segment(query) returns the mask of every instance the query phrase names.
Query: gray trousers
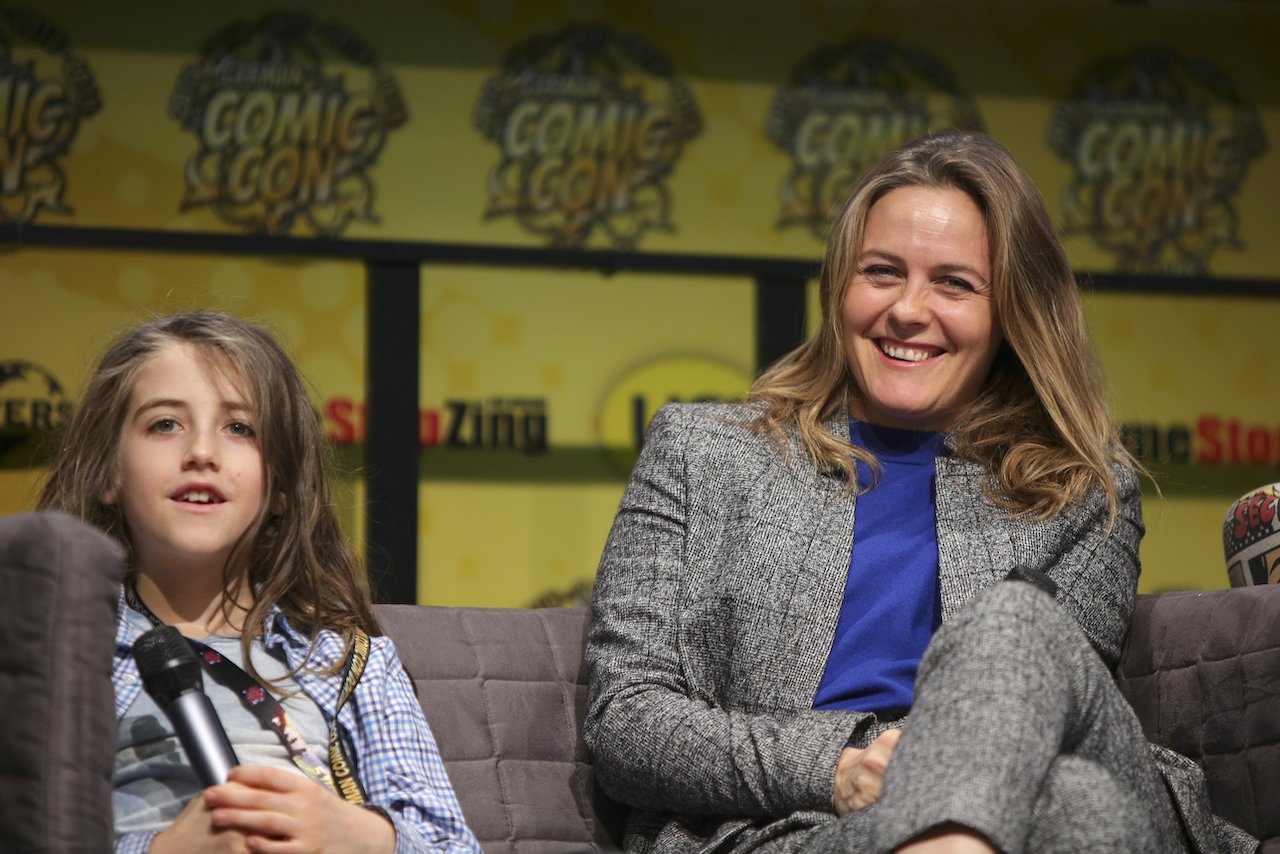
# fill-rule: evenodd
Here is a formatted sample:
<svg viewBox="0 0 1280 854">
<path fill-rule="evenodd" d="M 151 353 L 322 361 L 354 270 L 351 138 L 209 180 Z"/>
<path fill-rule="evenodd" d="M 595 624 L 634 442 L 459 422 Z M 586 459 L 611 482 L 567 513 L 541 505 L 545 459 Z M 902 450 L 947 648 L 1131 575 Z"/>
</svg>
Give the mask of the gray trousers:
<svg viewBox="0 0 1280 854">
<path fill-rule="evenodd" d="M 914 708 L 890 762 L 880 799 L 873 805 L 807 831 L 773 837 L 767 828 L 754 840 L 750 831 L 734 846 L 772 852 L 888 852 L 939 823 L 957 822 L 981 833 L 1001 852 L 1111 852 L 1167 854 L 1189 850 L 1176 811 L 1134 714 L 1083 633 L 1045 591 L 1022 581 L 1005 581 L 984 591 L 937 633 L 920 664 Z"/>
</svg>

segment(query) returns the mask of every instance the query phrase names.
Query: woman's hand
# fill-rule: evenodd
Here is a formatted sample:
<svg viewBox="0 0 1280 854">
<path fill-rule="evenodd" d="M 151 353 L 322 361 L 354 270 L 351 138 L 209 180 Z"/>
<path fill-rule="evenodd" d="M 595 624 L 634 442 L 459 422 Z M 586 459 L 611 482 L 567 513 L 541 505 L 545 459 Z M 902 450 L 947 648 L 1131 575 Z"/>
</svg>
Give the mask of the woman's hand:
<svg viewBox="0 0 1280 854">
<path fill-rule="evenodd" d="M 869 805 L 879 798 L 885 773 L 893 751 L 901 735 L 901 729 L 890 729 L 881 734 L 865 749 L 849 747 L 842 751 L 836 769 L 833 798 L 836 813 L 841 816 Z"/>
<path fill-rule="evenodd" d="M 314 851 L 332 854 L 389 854 L 394 851 L 396 839 L 394 827 L 386 817 L 374 811 L 353 805 L 311 780 L 283 769 L 266 766 L 240 765 L 230 770 L 227 783 L 206 789 L 203 800 L 209 810 L 213 828 L 217 831 L 232 831 L 244 835 L 248 851 L 272 854 L 309 854 Z"/>
</svg>

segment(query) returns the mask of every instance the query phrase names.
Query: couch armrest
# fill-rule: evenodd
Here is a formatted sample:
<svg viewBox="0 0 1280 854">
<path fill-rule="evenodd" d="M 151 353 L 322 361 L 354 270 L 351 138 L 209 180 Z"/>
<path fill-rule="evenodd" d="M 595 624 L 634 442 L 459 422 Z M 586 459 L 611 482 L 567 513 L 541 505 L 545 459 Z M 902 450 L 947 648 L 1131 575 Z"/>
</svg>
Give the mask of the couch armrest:
<svg viewBox="0 0 1280 854">
<path fill-rule="evenodd" d="M 44 512 L 13 515 L 0 519 L 0 600 L 6 607 L 0 626 L 0 733 L 0 845 L 14 851 L 110 851 L 112 835 L 111 775 L 116 735 L 111 667 L 122 559 L 121 549 L 101 532 L 63 513 Z"/>
<path fill-rule="evenodd" d="M 1117 670 L 1117 683 L 1134 708 L 1149 739 L 1199 762 L 1205 770 L 1213 811 L 1263 840 L 1280 837 L 1280 812 L 1274 808 L 1280 797 L 1280 586 L 1262 586 L 1224 590 L 1179 592 L 1140 596 Z"/>
</svg>

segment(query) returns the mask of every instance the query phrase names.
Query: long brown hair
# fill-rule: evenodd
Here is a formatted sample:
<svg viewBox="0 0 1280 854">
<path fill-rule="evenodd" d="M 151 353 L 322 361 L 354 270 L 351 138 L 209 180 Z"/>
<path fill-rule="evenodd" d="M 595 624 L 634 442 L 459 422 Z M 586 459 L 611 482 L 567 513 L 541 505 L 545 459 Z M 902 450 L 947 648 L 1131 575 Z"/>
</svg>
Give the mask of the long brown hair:
<svg viewBox="0 0 1280 854">
<path fill-rule="evenodd" d="M 816 465 L 841 469 L 856 489 L 856 457 L 875 467 L 870 453 L 842 442 L 823 426 L 823 421 L 848 416 L 850 400 L 860 395 L 849 368 L 842 325 L 844 296 L 855 271 L 869 209 L 888 192 L 905 186 L 960 190 L 972 198 L 982 212 L 988 234 L 993 276 L 993 296 L 1004 340 L 978 398 L 950 433 L 956 455 L 983 464 L 994 476 L 986 491 L 991 499 L 1014 512 L 1040 518 L 1058 512 L 1095 487 L 1104 491 L 1113 515 L 1119 506 L 1109 466 L 1115 463 L 1140 468 L 1118 441 L 1105 398 L 1103 378 L 1087 334 L 1078 287 L 1044 204 L 1029 178 L 1003 146 L 982 133 L 956 132 L 919 138 L 888 154 L 859 181 L 846 201 L 828 239 L 820 281 L 822 326 L 813 337 L 767 370 L 754 384 L 749 398 L 763 404 L 762 424 L 780 436 L 786 428 L 796 431 Z"/>
<path fill-rule="evenodd" d="M 234 600 L 239 584 L 249 582 L 256 596 L 245 618 L 245 627 L 262 627 L 268 613 L 277 606 L 292 624 L 314 635 L 321 629 L 337 630 L 350 644 L 356 627 L 378 634 L 367 578 L 340 529 L 329 494 L 327 449 L 320 422 L 299 371 L 275 340 L 262 328 L 241 318 L 211 311 L 171 315 L 133 328 L 109 347 L 87 384 L 76 412 L 67 424 L 48 479 L 37 504 L 40 509 L 62 510 L 100 528 L 124 546 L 131 565 L 134 557 L 127 524 L 118 502 L 105 499 L 118 484 L 118 453 L 121 433 L 135 382 L 143 365 L 159 351 L 178 342 L 193 345 L 212 368 L 228 372 L 245 385 L 257 414 L 255 426 L 264 464 L 264 499 L 257 515 L 235 546 L 224 568 L 224 611 Z M 249 663 L 248 645 L 256 631 L 244 631 L 245 661 Z M 236 571 L 247 564 L 247 578 Z"/>
</svg>

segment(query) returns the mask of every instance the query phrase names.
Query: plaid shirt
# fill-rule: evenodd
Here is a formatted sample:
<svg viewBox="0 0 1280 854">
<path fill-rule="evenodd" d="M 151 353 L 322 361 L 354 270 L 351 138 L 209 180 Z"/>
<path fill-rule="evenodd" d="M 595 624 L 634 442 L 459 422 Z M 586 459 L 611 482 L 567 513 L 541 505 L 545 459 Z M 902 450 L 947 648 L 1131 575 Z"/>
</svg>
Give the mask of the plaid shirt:
<svg viewBox="0 0 1280 854">
<path fill-rule="evenodd" d="M 396 832 L 396 854 L 430 851 L 477 854 L 481 847 L 466 825 L 437 748 L 412 685 L 389 638 L 372 636 L 368 663 L 351 699 L 338 714 L 339 725 L 350 737 L 354 761 L 371 806 L 378 808 L 392 821 Z M 332 721 L 343 675 L 323 676 L 316 673 L 344 659 L 345 646 L 339 634 L 326 630 L 320 633 L 308 668 L 298 671 L 297 685 L 323 709 L 326 719 Z M 143 688 L 131 648 L 139 633 L 125 620 L 126 605 L 121 594 L 113 667 L 116 718 L 120 720 Z M 266 618 L 265 647 L 282 649 L 289 669 L 297 668 L 305 660 L 310 638 L 290 627 L 284 616 L 275 611 Z M 147 852 L 155 833 L 143 832 L 122 835 L 115 840 L 115 852 Z"/>
</svg>

